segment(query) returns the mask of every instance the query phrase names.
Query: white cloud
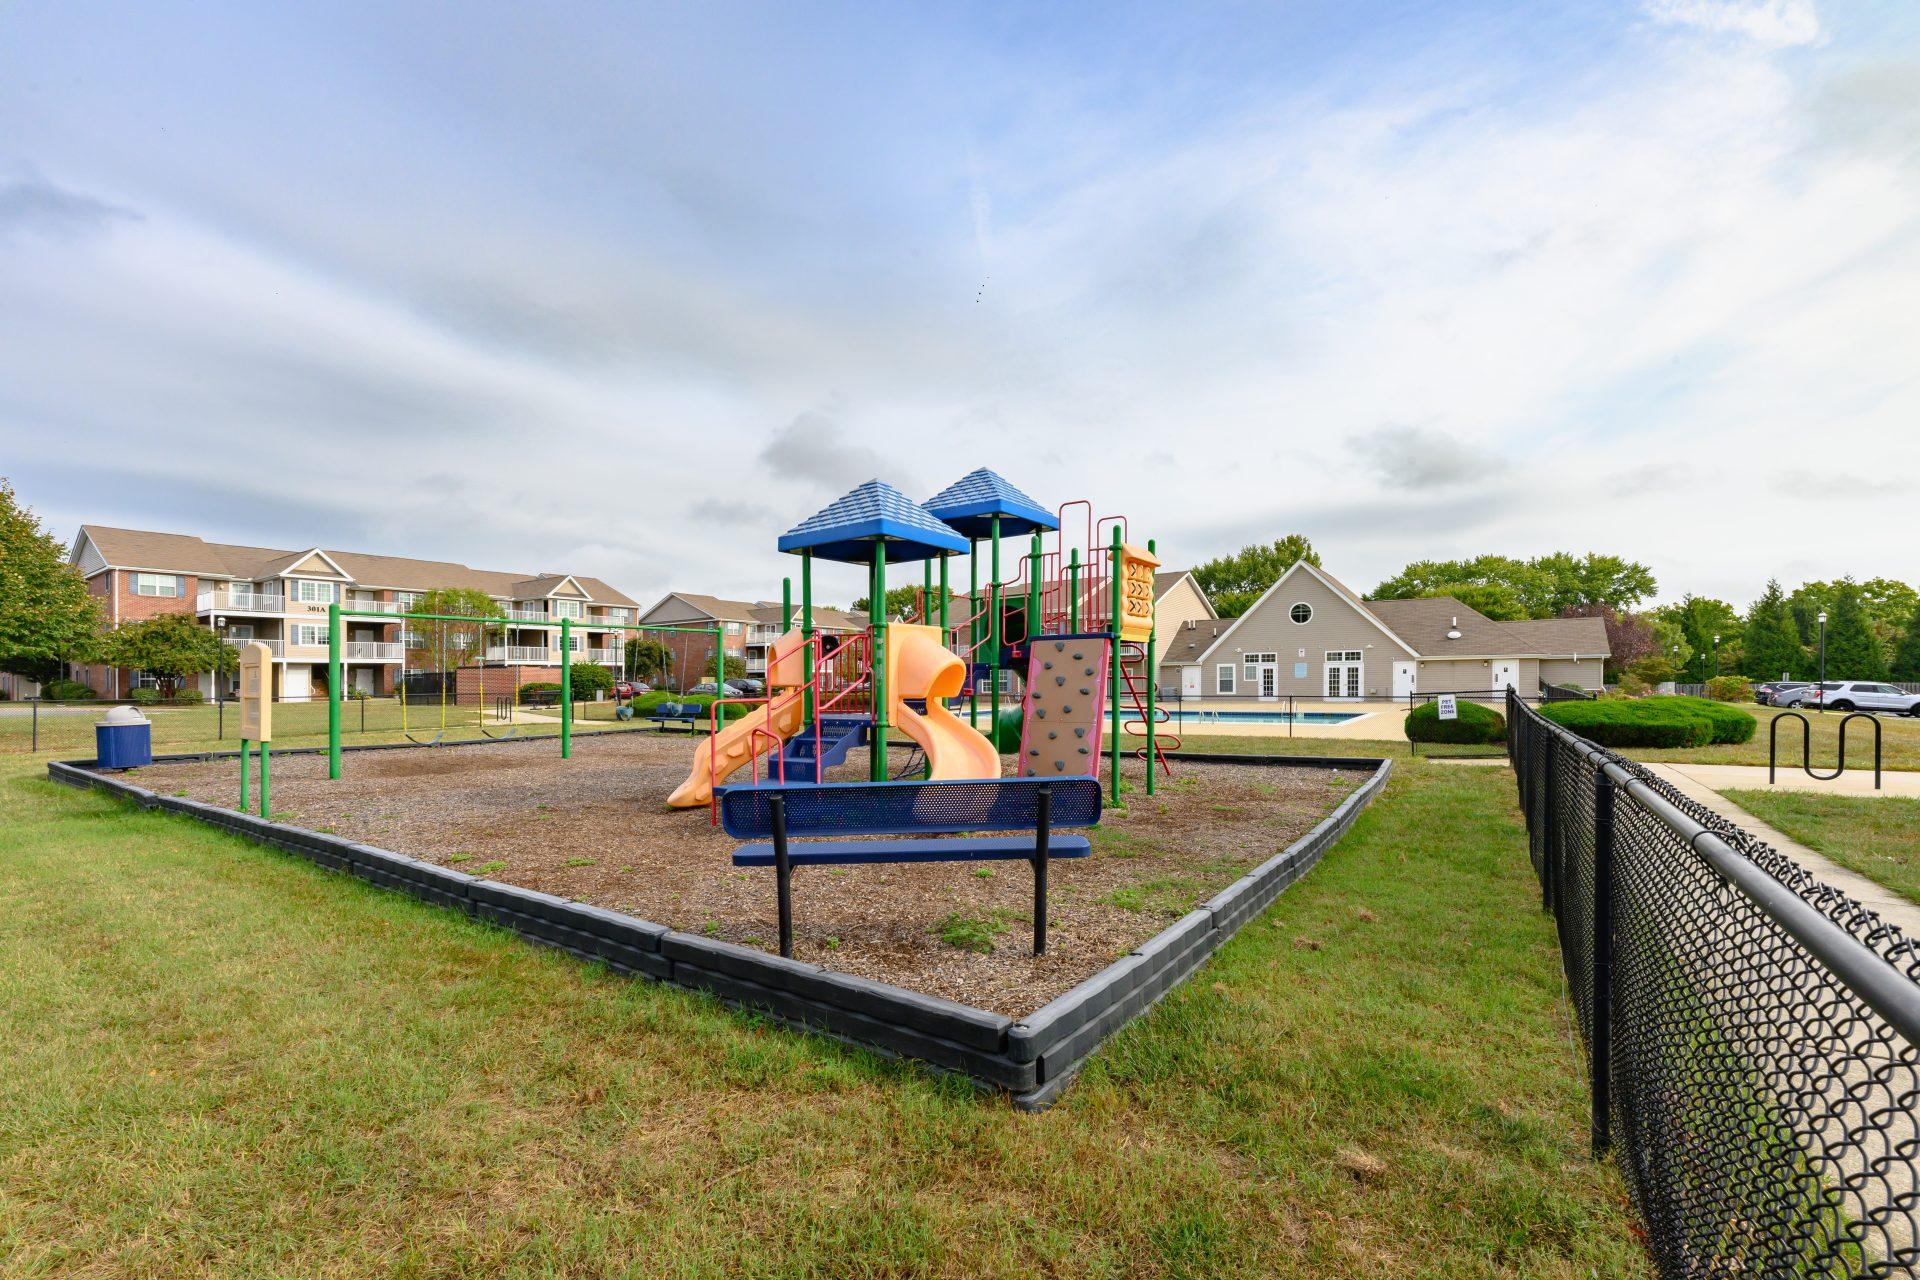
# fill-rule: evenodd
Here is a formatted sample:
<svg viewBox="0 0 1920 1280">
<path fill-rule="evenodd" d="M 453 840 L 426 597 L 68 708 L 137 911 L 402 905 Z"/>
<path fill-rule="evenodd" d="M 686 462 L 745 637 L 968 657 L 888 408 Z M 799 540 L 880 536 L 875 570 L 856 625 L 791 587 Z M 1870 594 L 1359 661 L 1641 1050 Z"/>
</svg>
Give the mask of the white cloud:
<svg viewBox="0 0 1920 1280">
<path fill-rule="evenodd" d="M 1645 0 L 1644 11 L 1656 22 L 1693 28 L 1714 33 L 1738 35 L 1770 49 L 1815 44 L 1824 37 L 1814 0 Z"/>
</svg>

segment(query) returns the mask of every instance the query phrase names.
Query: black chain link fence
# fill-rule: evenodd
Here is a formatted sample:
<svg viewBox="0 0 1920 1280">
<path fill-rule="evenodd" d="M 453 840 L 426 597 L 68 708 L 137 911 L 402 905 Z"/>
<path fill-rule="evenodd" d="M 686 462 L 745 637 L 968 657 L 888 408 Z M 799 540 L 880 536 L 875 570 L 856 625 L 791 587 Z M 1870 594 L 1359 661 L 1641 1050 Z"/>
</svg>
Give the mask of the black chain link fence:
<svg viewBox="0 0 1920 1280">
<path fill-rule="evenodd" d="M 1545 906 L 1554 913 L 1573 1008 L 1591 1071 L 1595 1154 L 1611 1146 L 1664 1276 L 1909 1276 L 1920 1266 L 1920 1121 L 1920 948 L 1900 930 L 1634 763 L 1569 734 L 1515 700 L 1509 703 L 1509 746 Z"/>
</svg>

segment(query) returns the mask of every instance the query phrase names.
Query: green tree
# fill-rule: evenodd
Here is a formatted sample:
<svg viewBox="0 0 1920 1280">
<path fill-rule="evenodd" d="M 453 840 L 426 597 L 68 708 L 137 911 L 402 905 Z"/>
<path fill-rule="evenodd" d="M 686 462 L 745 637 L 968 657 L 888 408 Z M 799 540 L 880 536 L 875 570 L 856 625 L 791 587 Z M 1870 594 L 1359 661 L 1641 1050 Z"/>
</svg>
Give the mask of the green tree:
<svg viewBox="0 0 1920 1280">
<path fill-rule="evenodd" d="M 1881 644 L 1884 656 L 1890 661 L 1904 631 L 1906 623 L 1920 603 L 1920 595 L 1910 585 L 1880 576 L 1855 584 L 1850 577 L 1834 581 L 1816 581 L 1803 584 L 1787 599 L 1803 644 L 1811 648 L 1818 643 L 1818 614 L 1822 611 L 1832 612 L 1840 592 L 1849 589 L 1855 591 L 1870 629 Z"/>
<path fill-rule="evenodd" d="M 45 683 L 63 674 L 63 665 L 90 657 L 101 643 L 102 616 L 98 600 L 88 594 L 78 570 L 66 561 L 64 548 L 29 509 L 18 503 L 12 485 L 0 477 L 0 670 Z"/>
<path fill-rule="evenodd" d="M 1797 628 L 1778 580 L 1769 580 L 1765 592 L 1749 609 L 1743 633 L 1742 674 L 1756 680 L 1767 680 L 1800 675 L 1806 671 L 1806 657 Z"/>
<path fill-rule="evenodd" d="M 141 670 L 159 678 L 163 693 L 171 696 L 180 680 L 205 672 L 212 672 L 221 660 L 223 647 L 217 635 L 186 613 L 171 613 L 144 620 L 125 624 L 110 634 L 105 644 L 103 657 L 113 665 Z M 225 647 L 225 665 L 230 668 L 237 664 L 237 653 L 232 645 Z"/>
<path fill-rule="evenodd" d="M 729 654 L 724 657 L 723 666 L 724 677 L 729 680 L 744 678 L 748 674 L 744 658 L 738 655 Z"/>
<path fill-rule="evenodd" d="M 888 621 L 907 621 L 913 618 L 917 611 L 921 587 L 915 586 L 889 588 L 886 594 L 886 615 Z M 852 611 L 866 613 L 870 611 L 870 596 L 863 595 L 853 600 Z M 796 618 L 799 613 L 796 606 Z"/>
<path fill-rule="evenodd" d="M 1371 592 L 1373 599 L 1413 598 L 1449 594 L 1467 601 L 1458 594 L 1463 585 L 1501 587 L 1520 603 L 1525 618 L 1563 617 L 1568 610 L 1588 605 L 1602 606 L 1624 613 L 1657 588 L 1649 567 L 1611 555 L 1591 552 L 1583 556 L 1557 552 L 1524 561 L 1492 553 L 1464 560 L 1413 562 Z"/>
<path fill-rule="evenodd" d="M 1680 624 L 1656 611 L 1641 616 L 1652 630 L 1653 640 L 1651 656 L 1665 659 L 1671 669 L 1661 680 L 1674 680 L 1689 667 L 1693 654 L 1693 647 L 1688 639 L 1686 631 Z"/>
<path fill-rule="evenodd" d="M 1222 617 L 1236 617 L 1244 613 L 1292 566 L 1302 560 L 1319 568 L 1321 561 L 1307 536 L 1295 533 L 1283 536 L 1265 544 L 1249 544 L 1233 554 L 1205 562 L 1192 570 L 1195 579 Z"/>
<path fill-rule="evenodd" d="M 416 614 L 437 615 L 441 618 L 475 618 L 473 622 L 437 620 L 407 620 L 404 629 L 409 638 L 409 665 L 445 670 L 480 662 L 489 643 L 497 643 L 503 633 L 504 609 L 499 603 L 478 588 L 437 588 L 423 593 L 408 612 Z"/>
<path fill-rule="evenodd" d="M 645 638 L 629 641 L 624 648 L 624 662 L 628 678 L 651 682 L 656 682 L 672 669 L 672 654 L 666 643 L 658 639 Z"/>
<path fill-rule="evenodd" d="M 1909 619 L 1896 647 L 1889 674 L 1893 679 L 1905 682 L 1920 682 L 1920 607 L 1917 607 Z"/>
<path fill-rule="evenodd" d="M 1878 680 L 1886 678 L 1887 668 L 1883 646 L 1874 632 L 1862 602 L 1858 587 L 1844 581 L 1834 589 L 1826 636 L 1826 673 L 1828 679 Z"/>
<path fill-rule="evenodd" d="M 1431 597 L 1451 597 L 1488 618 L 1500 621 L 1525 619 L 1530 616 L 1525 605 L 1511 587 L 1497 583 L 1449 583 L 1422 594 Z"/>
<path fill-rule="evenodd" d="M 1679 603 L 1661 607 L 1654 614 L 1678 628 L 1691 654 L 1691 662 L 1682 664 L 1681 670 L 1687 680 L 1702 682 L 1714 674 L 1714 656 L 1717 648 L 1722 673 L 1728 671 L 1735 658 L 1731 643 L 1742 633 L 1739 618 L 1733 606 L 1727 602 L 1688 594 Z M 1717 647 L 1714 636 L 1719 636 Z"/>
</svg>

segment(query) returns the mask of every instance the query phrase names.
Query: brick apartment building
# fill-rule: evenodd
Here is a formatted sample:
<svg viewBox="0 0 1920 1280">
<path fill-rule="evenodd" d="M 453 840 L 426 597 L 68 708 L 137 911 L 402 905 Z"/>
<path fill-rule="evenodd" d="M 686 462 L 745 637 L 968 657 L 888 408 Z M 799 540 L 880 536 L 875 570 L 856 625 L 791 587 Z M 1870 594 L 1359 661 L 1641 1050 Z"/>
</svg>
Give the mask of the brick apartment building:
<svg viewBox="0 0 1920 1280">
<path fill-rule="evenodd" d="M 771 647 L 782 633 L 782 607 L 780 602 L 727 600 L 691 592 L 672 592 L 641 615 L 639 621 L 645 625 L 710 627 L 718 624 L 721 628 L 726 655 L 742 659 L 747 676 L 764 680 Z M 676 687 L 683 688 L 713 678 L 714 658 L 711 637 L 668 634 L 653 637 L 665 644 L 671 657 Z M 866 614 L 816 606 L 812 612 L 816 632 L 844 634 L 864 631 L 869 623 Z M 793 606 L 798 619 L 798 605 Z"/>
<path fill-rule="evenodd" d="M 529 574 L 472 569 L 462 564 L 314 548 L 287 550 L 212 543 L 189 535 L 83 525 L 69 554 L 113 627 L 167 613 L 187 613 L 212 629 L 222 628 L 231 644 L 262 640 L 273 650 L 276 697 L 292 699 L 324 696 L 328 671 L 327 606 L 336 601 L 348 609 L 403 614 L 427 591 L 454 588 L 478 589 L 500 604 L 505 621 L 492 625 L 484 655 L 464 663 L 427 650 L 425 637 L 407 632 L 400 621 L 359 618 L 343 620 L 343 683 L 348 691 L 390 694 L 401 671 L 457 669 L 461 689 L 480 686 L 483 665 L 488 692 L 499 692 L 523 681 L 557 679 L 561 619 L 572 619 L 572 662 L 620 667 L 627 633 L 607 628 L 634 622 L 637 603 L 596 578 L 566 573 Z M 143 672 L 99 666 L 79 666 L 73 675 L 106 697 L 124 697 L 132 688 L 158 683 Z M 197 686 L 211 697 L 214 675 L 202 675 Z"/>
</svg>

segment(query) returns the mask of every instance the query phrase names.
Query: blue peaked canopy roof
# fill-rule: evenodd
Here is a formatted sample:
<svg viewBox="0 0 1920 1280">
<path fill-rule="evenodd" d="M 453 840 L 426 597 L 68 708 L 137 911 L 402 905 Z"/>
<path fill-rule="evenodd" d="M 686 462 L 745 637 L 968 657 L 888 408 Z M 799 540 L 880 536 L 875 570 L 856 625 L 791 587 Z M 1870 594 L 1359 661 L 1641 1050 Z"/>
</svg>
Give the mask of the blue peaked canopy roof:
<svg viewBox="0 0 1920 1280">
<path fill-rule="evenodd" d="M 1055 516 L 991 469 L 981 467 L 960 479 L 925 504 L 926 509 L 948 525 L 972 539 L 991 536 L 993 519 L 999 517 L 1002 537 L 1011 537 L 1029 534 L 1037 530 L 1054 530 L 1059 526 Z"/>
<path fill-rule="evenodd" d="M 779 551 L 808 551 L 820 559 L 867 564 L 875 560 L 874 544 L 884 540 L 889 564 L 925 560 L 950 552 L 966 553 L 970 548 L 966 539 L 898 490 L 876 479 L 866 482 L 782 535 L 777 543 Z"/>
</svg>

